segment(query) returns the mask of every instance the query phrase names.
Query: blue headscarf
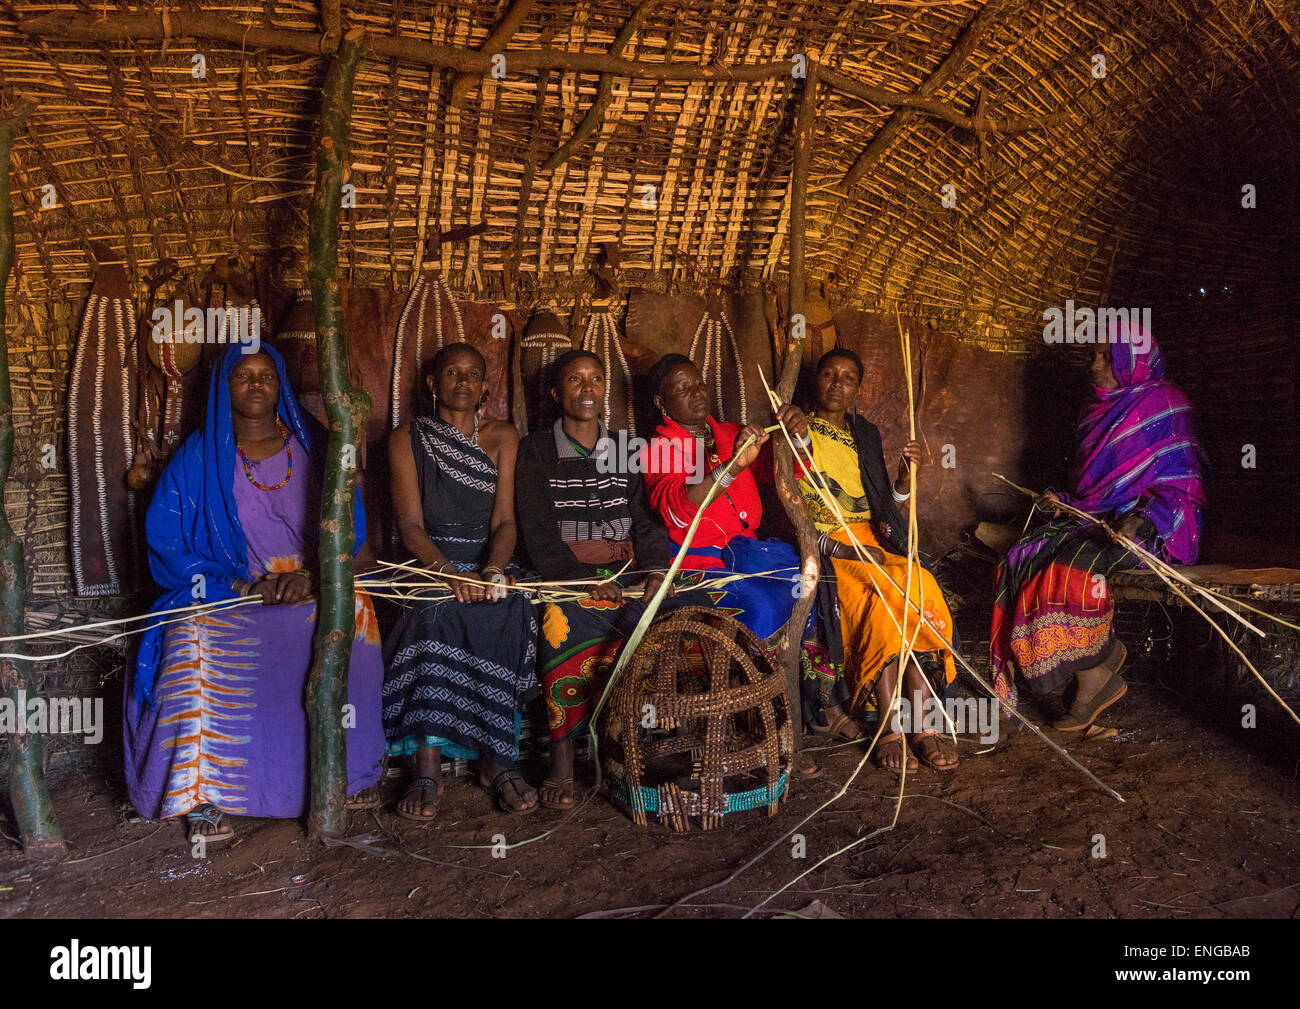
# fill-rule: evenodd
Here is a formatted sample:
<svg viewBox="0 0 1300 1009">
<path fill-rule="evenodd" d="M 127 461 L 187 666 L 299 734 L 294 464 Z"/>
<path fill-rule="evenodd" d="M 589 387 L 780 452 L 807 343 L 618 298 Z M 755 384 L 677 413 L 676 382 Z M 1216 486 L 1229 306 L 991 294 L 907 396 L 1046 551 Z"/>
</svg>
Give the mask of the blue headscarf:
<svg viewBox="0 0 1300 1009">
<path fill-rule="evenodd" d="M 238 597 L 231 584 L 233 578 L 248 579 L 246 539 L 239 520 L 234 491 L 236 449 L 229 390 L 229 376 L 244 356 L 242 344 L 232 345 L 213 368 L 204 425 L 188 437 L 162 473 L 146 516 L 149 569 L 163 592 L 151 608 L 150 613 L 189 605 L 196 601 L 215 602 Z M 300 410 L 278 351 L 264 344 L 259 349 L 273 361 L 279 381 L 277 414 L 307 451 L 319 470 L 328 441 L 327 434 L 316 419 Z M 149 622 L 141 640 L 135 663 L 134 692 L 141 704 L 152 704 L 154 684 L 161 659 L 164 629 L 160 620 Z M 355 550 L 365 542 L 365 518 L 359 485 L 354 496 Z"/>
</svg>

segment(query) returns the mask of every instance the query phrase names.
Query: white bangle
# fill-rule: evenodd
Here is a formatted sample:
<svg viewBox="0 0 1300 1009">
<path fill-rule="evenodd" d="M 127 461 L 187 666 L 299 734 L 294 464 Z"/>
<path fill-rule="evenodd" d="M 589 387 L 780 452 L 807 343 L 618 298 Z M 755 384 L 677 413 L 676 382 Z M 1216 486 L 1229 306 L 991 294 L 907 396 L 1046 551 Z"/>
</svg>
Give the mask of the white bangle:
<svg viewBox="0 0 1300 1009">
<path fill-rule="evenodd" d="M 802 448 L 807 449 L 812 443 L 811 433 L 805 432 L 802 436 L 795 439 L 796 443 Z"/>
<path fill-rule="evenodd" d="M 901 503 L 907 501 L 910 497 L 910 490 L 906 493 L 900 494 L 897 489 L 891 486 L 891 491 L 893 498 L 896 503 Z"/>
</svg>

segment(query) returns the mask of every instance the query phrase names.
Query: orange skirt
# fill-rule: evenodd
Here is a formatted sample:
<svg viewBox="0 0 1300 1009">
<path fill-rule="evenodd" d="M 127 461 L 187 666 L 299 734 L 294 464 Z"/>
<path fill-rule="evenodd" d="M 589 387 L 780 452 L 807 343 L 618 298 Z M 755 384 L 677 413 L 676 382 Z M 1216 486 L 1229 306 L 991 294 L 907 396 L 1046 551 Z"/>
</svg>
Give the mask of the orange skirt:
<svg viewBox="0 0 1300 1009">
<path fill-rule="evenodd" d="M 901 590 L 908 578 L 907 558 L 887 552 L 880 566 L 890 576 L 886 579 L 873 563 L 833 558 L 847 675 L 855 706 L 873 712 L 876 707 L 874 688 L 882 671 L 902 653 L 903 627 L 915 653 L 931 653 L 942 665 L 941 683 L 930 676 L 930 686 L 940 698 L 947 694 L 956 680 L 956 667 L 950 649 L 925 623 L 920 623 L 916 610 L 905 604 Z M 921 608 L 929 622 L 950 642 L 954 631 L 951 615 L 937 583 L 929 572 L 914 563 L 911 573 L 910 598 Z M 850 527 L 860 545 L 881 547 L 869 523 L 855 523 Z M 843 529 L 830 534 L 832 539 L 847 545 L 852 541 Z"/>
</svg>

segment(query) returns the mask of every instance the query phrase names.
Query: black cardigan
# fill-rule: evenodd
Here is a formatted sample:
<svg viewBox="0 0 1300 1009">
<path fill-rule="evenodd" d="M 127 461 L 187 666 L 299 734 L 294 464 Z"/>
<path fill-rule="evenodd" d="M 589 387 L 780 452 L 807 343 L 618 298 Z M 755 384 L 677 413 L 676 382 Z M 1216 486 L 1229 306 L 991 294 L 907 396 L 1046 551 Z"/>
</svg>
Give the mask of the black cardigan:
<svg viewBox="0 0 1300 1009">
<path fill-rule="evenodd" d="M 644 577 L 631 572 L 667 568 L 671 562 L 666 528 L 645 502 L 642 479 L 638 473 L 600 473 L 595 457 L 582 457 L 565 444 L 562 459 L 561 439 L 565 437 L 559 423 L 527 435 L 520 443 L 515 472 L 515 494 L 517 521 L 524 549 L 532 566 L 545 580 L 598 579 L 598 566 L 579 561 L 561 535 L 561 521 L 626 528 L 635 554 L 633 565 L 620 581 L 628 585 Z M 561 511 L 556 500 L 573 502 Z"/>
<path fill-rule="evenodd" d="M 883 456 L 883 444 L 879 430 L 875 425 L 856 414 L 848 414 L 847 418 L 858 455 L 863 487 L 871 508 L 873 525 L 882 545 L 893 553 L 905 556 L 907 552 L 907 525 L 901 514 L 893 497 L 892 485 Z"/>
</svg>

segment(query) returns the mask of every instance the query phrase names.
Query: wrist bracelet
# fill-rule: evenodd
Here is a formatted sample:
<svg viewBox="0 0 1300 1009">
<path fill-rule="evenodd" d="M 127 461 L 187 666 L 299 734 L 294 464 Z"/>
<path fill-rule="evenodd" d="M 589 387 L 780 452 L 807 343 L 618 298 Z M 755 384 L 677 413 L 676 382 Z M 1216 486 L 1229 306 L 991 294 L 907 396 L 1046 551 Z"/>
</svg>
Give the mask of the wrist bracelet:
<svg viewBox="0 0 1300 1009">
<path fill-rule="evenodd" d="M 734 474 L 728 471 L 726 465 L 720 465 L 711 470 L 711 475 L 714 481 L 724 490 L 730 485 L 734 478 Z"/>
<path fill-rule="evenodd" d="M 895 487 L 891 487 L 891 491 L 893 498 L 896 503 L 901 503 L 908 500 L 911 493 L 909 488 L 908 492 L 900 494 Z"/>
<path fill-rule="evenodd" d="M 501 567 L 495 565 L 491 565 L 481 569 L 480 574 L 487 576 L 488 575 L 492 574 L 504 576 L 505 572 Z"/>
<path fill-rule="evenodd" d="M 802 436 L 795 438 L 796 443 L 802 448 L 806 449 L 810 447 L 812 443 L 812 435 L 806 431 Z"/>
</svg>

